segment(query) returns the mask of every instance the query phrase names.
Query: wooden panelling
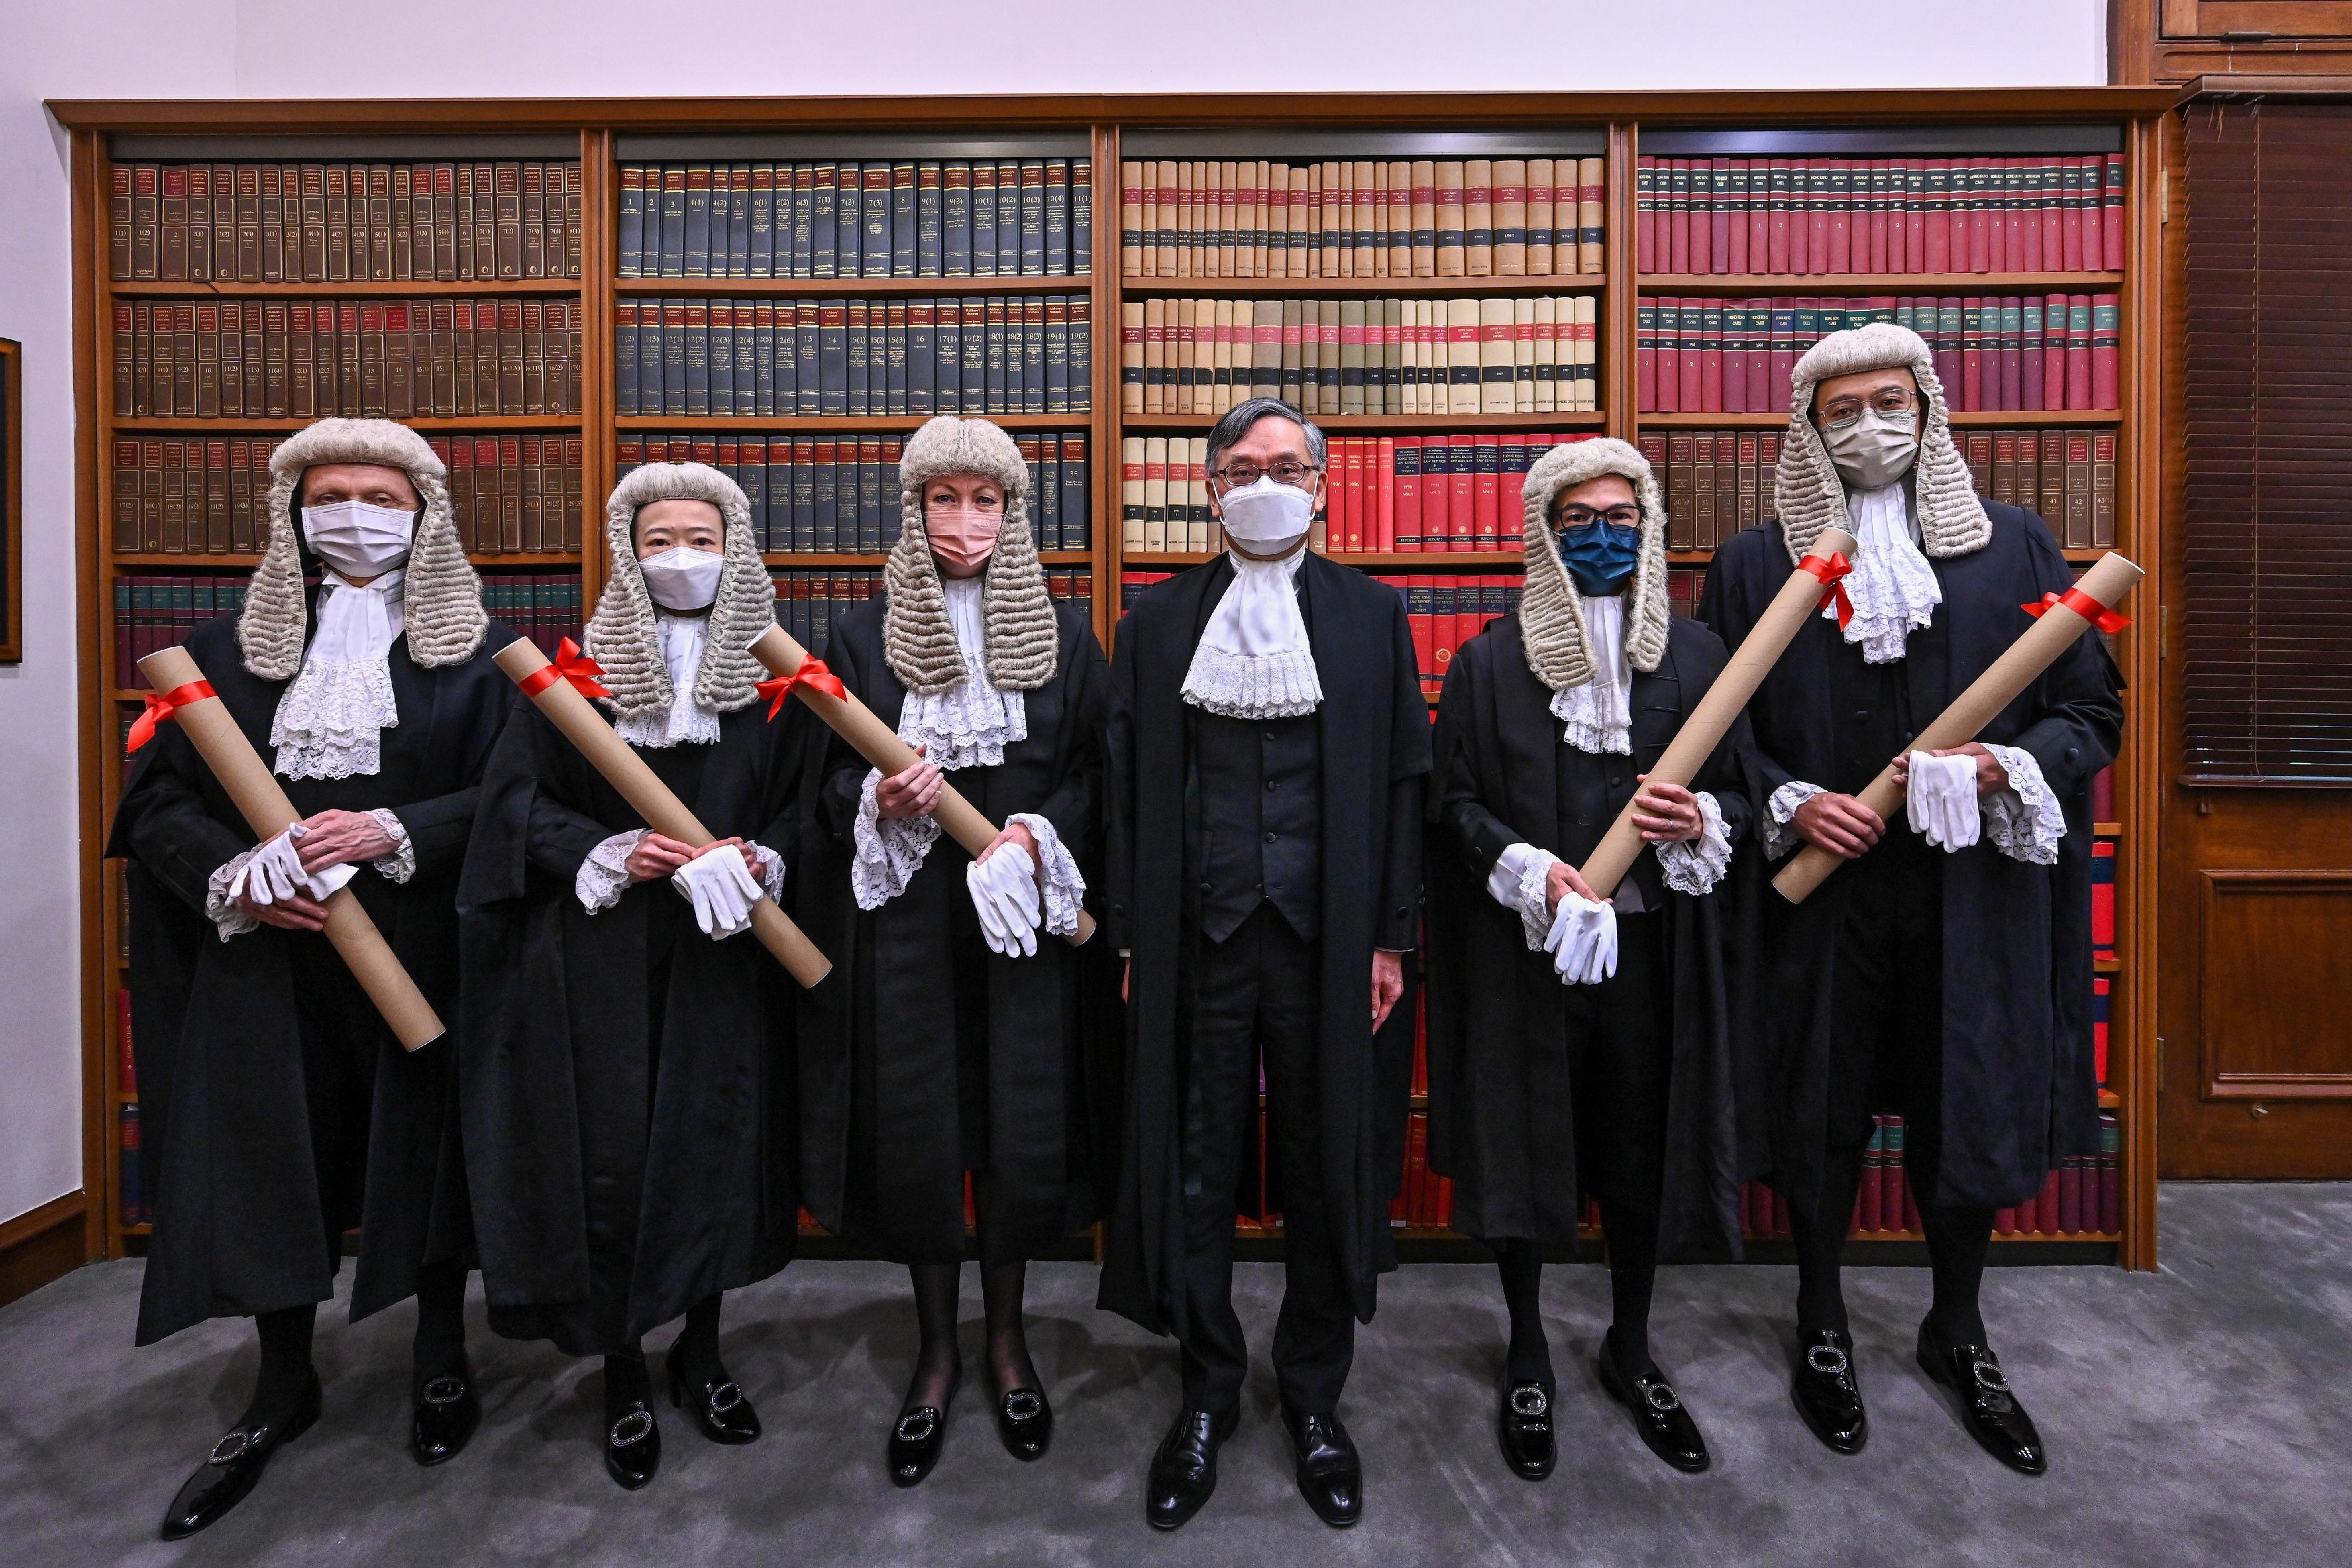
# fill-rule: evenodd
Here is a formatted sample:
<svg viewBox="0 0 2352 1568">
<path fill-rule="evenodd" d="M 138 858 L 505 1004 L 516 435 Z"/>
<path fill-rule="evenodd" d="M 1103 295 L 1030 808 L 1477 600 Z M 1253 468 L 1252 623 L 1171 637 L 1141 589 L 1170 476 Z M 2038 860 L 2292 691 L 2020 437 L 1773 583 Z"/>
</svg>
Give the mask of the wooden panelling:
<svg viewBox="0 0 2352 1568">
<path fill-rule="evenodd" d="M 2352 871 L 2207 871 L 2202 903 L 2203 942 L 2198 969 L 2201 997 L 2200 1092 L 2210 1099 L 2300 1098 L 2352 1100 L 2352 1009 L 2315 1003 L 2343 988 L 2346 959 L 2352 956 Z"/>
</svg>

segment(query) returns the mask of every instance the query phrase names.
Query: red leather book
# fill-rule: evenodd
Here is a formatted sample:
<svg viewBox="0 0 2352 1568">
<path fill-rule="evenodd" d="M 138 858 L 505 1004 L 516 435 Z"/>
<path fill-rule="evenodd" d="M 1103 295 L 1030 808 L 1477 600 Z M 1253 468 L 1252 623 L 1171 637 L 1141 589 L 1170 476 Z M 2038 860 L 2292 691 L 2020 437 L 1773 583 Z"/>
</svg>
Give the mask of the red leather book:
<svg viewBox="0 0 2352 1568">
<path fill-rule="evenodd" d="M 2062 264 L 2058 269 L 2072 272 L 2085 270 L 2085 254 L 2083 218 L 2084 168 L 2085 159 L 2070 157 L 2062 161 L 2060 202 L 2061 216 Z"/>
<path fill-rule="evenodd" d="M 2092 357 L 2092 296 L 2077 294 L 2066 296 L 2065 384 L 2066 410 L 2089 410 L 2095 406 L 2094 398 Z"/>
<path fill-rule="evenodd" d="M 1883 1160 L 1884 1130 L 1874 1125 L 1864 1150 L 1863 1177 L 1859 1186 L 1856 1228 L 1868 1233 L 1882 1229 L 1882 1212 L 1878 1177 Z"/>
<path fill-rule="evenodd" d="M 1403 553 L 1423 549 L 1422 456 L 1424 438 L 1418 436 L 1394 437 L 1394 526 L 1387 549 Z"/>
<path fill-rule="evenodd" d="M 2098 271 L 2119 264 L 2120 255 L 2108 255 L 2105 242 L 2104 204 L 2105 158 L 2100 155 L 2088 155 L 2082 160 L 2081 196 L 2082 271 Z"/>
<path fill-rule="evenodd" d="M 1663 211 L 1666 220 L 1666 232 L 1664 236 L 1668 272 L 1682 274 L 1691 271 L 1692 244 L 1690 211 L 1691 204 L 1691 161 L 1687 159 L 1662 159 L 1662 171 L 1665 176 Z"/>
<path fill-rule="evenodd" d="M 2063 159 L 2047 154 L 2038 160 L 2032 172 L 2030 227 L 2038 228 L 2038 239 L 2029 242 L 2029 253 L 2033 258 L 2032 271 L 2062 270 L 2063 250 L 2062 201 Z"/>
<path fill-rule="evenodd" d="M 1451 515 L 1453 445 L 1449 436 L 1433 435 L 1423 438 L 1421 457 L 1422 530 L 1420 549 L 1426 552 L 1442 552 L 1451 549 L 1452 527 Z"/>
<path fill-rule="evenodd" d="M 2016 1223 L 2019 1233 L 2029 1235 L 2041 1233 L 2039 1199 L 2037 1196 L 2027 1197 L 2015 1206 Z"/>
<path fill-rule="evenodd" d="M 2038 251 L 2038 221 L 2030 204 L 2031 188 L 2037 160 L 2029 156 L 2006 159 L 2002 211 L 2004 251 L 2000 270 L 2033 270 L 2032 255 Z"/>
<path fill-rule="evenodd" d="M 1952 265 L 1951 226 L 1955 160 L 1947 158 L 1925 159 L 1926 177 L 1923 207 L 1923 263 L 1921 270 L 1934 275 L 1954 271 Z"/>
<path fill-rule="evenodd" d="M 1701 308 L 1698 343 L 1699 384 L 1697 408 L 1709 413 L 1724 412 L 1725 305 L 1721 299 L 1708 299 Z"/>
<path fill-rule="evenodd" d="M 2072 1235 L 2086 1229 L 2084 1218 L 2081 1156 L 2066 1155 L 2057 1175 L 2058 1187 L 2058 1233 Z"/>
<path fill-rule="evenodd" d="M 2005 412 L 2022 409 L 2022 301 L 2021 297 L 2002 297 L 1998 302 L 1998 315 L 2000 354 L 1999 398 L 1996 407 Z"/>
<path fill-rule="evenodd" d="M 122 1093 L 135 1095 L 138 1089 L 132 1033 L 131 995 L 127 987 L 117 990 L 118 1030 L 117 1088 Z"/>
<path fill-rule="evenodd" d="M 2022 298 L 2019 302 L 2021 314 L 2019 400 L 2013 406 L 2025 411 L 2041 411 L 2043 407 L 2043 382 L 2045 342 L 2043 298 L 2037 296 Z"/>
<path fill-rule="evenodd" d="M 1816 158 L 1799 161 L 1797 191 L 1803 224 L 1804 263 L 1801 268 L 1797 265 L 1797 232 L 1792 229 L 1791 268 L 1816 275 L 1829 271 L 1830 188 L 1829 160 Z"/>
<path fill-rule="evenodd" d="M 2118 270 L 2122 268 L 2125 241 L 2125 172 L 2123 153 L 2106 153 L 2103 160 L 2101 221 L 2103 266 L 2105 270 Z"/>
<path fill-rule="evenodd" d="M 2042 376 L 2042 398 L 2038 406 L 2044 412 L 2065 409 L 2067 335 L 2069 314 L 2067 295 L 2055 292 L 2043 298 L 2043 360 Z"/>
<path fill-rule="evenodd" d="M 1506 550 L 1524 548 L 1524 489 L 1525 478 L 1535 458 L 1546 448 L 1541 436 L 1508 435 L 1500 438 L 1498 448 L 1498 524 L 1497 547 Z"/>
<path fill-rule="evenodd" d="M 1993 1229 L 1995 1236 L 2005 1237 L 2015 1235 L 2017 1228 L 2017 1211 L 2013 1206 L 1995 1209 Z"/>
<path fill-rule="evenodd" d="M 2037 1228 L 2041 1234 L 2053 1235 L 2060 1233 L 2061 1212 L 2060 1171 L 2053 1167 L 2046 1173 L 2042 1188 L 2036 1200 Z"/>
<path fill-rule="evenodd" d="M 1750 161 L 1744 159 L 1721 160 L 1717 182 L 1719 201 L 1723 204 L 1727 215 L 1724 245 L 1718 247 L 1724 263 L 1721 270 L 1731 275 L 1746 275 L 1751 271 L 1749 257 L 1750 225 L 1749 185 Z"/>
<path fill-rule="evenodd" d="M 1435 580 L 1433 576 L 1416 574 L 1406 579 L 1409 627 L 1415 648 L 1417 666 L 1425 692 L 1434 692 L 1431 675 L 1435 668 L 1432 606 Z"/>
<path fill-rule="evenodd" d="M 1791 204 L 1794 172 L 1793 161 L 1783 157 L 1769 159 L 1766 193 L 1766 267 L 1762 269 L 1774 276 L 1790 273 L 1790 254 Z"/>
<path fill-rule="evenodd" d="M 1497 549 L 1500 528 L 1500 502 L 1499 443 L 1493 437 L 1476 439 L 1473 445 L 1473 548 L 1485 552 Z"/>
<path fill-rule="evenodd" d="M 1431 634 L 1430 661 L 1428 670 L 1433 693 L 1441 688 L 1457 647 L 1455 632 L 1455 579 L 1450 575 L 1432 577 L 1429 593 Z"/>
<path fill-rule="evenodd" d="M 1984 341 L 1981 297 L 1967 297 L 1962 299 L 1962 369 L 1959 394 L 1951 403 L 1953 412 L 1976 412 L 1984 406 L 1981 392 Z"/>
<path fill-rule="evenodd" d="M 1642 413 L 1657 412 L 1658 377 L 1658 310 L 1656 302 L 1652 297 L 1643 296 L 1637 299 L 1635 310 L 1636 344 L 1636 410 Z"/>
<path fill-rule="evenodd" d="M 1822 173 L 1828 204 L 1827 224 L 1828 252 L 1825 270 L 1832 274 L 1844 274 L 1860 269 L 1853 266 L 1853 210 L 1855 161 L 1847 159 L 1822 160 Z"/>
<path fill-rule="evenodd" d="M 1645 273 L 1658 271 L 1660 255 L 1656 218 L 1658 159 L 1649 154 L 1637 157 L 1636 180 L 1636 214 L 1637 267 Z"/>
<path fill-rule="evenodd" d="M 2114 1113 L 2102 1113 L 2099 1118 L 2099 1154 L 2097 1157 L 2097 1217 L 2099 1231 L 2111 1235 L 2119 1233 L 2121 1226 L 2120 1137 L 2119 1119 Z"/>
<path fill-rule="evenodd" d="M 1769 160 L 1759 158 L 1745 161 L 1745 173 L 1737 178 L 1744 182 L 1741 202 L 1746 235 L 1744 246 L 1745 265 L 1733 269 L 1754 277 L 1769 273 L 1771 192 Z"/>
<path fill-rule="evenodd" d="M 2115 884 L 2116 842 L 2113 839 L 2096 839 L 2092 845 L 2092 885 L 2091 932 L 2094 959 L 2115 959 L 2116 953 Z"/>
<path fill-rule="evenodd" d="M 2103 768 L 2094 775 L 2090 784 L 2090 810 L 2095 821 L 2116 821 L 2113 769 L 2111 766 Z"/>
<path fill-rule="evenodd" d="M 1677 389 L 1675 407 L 1682 412 L 1706 412 L 1710 406 L 1706 401 L 1705 353 L 1708 341 L 1706 328 L 1707 305 L 1697 298 L 1682 299 L 1677 314 L 1676 348 Z M 1719 306 L 1716 313 L 1719 331 Z"/>
<path fill-rule="evenodd" d="M 2102 410 L 2119 409 L 2119 295 L 2099 293 L 2090 298 L 2090 351 L 2091 408 Z"/>
<path fill-rule="evenodd" d="M 1735 212 L 1731 204 L 1731 159 L 1715 158 L 1708 161 L 1707 228 L 1708 232 L 1707 265 L 1705 270 L 1718 274 L 1742 269 L 1731 266 Z"/>
<path fill-rule="evenodd" d="M 1395 535 L 1395 457 L 1398 437 L 1380 436 L 1374 444 L 1371 470 L 1368 477 L 1372 496 L 1365 533 L 1367 549 L 1385 553 L 1393 550 Z"/>
<path fill-rule="evenodd" d="M 1340 550 L 1358 554 L 1363 550 L 1364 483 L 1364 441 L 1360 438 L 1343 438 L 1339 441 L 1343 467 L 1339 527 L 1329 529 L 1328 534 Z"/>
<path fill-rule="evenodd" d="M 1925 271 L 1925 237 L 1927 160 L 1914 158 L 1900 161 L 1895 175 L 1900 184 L 1896 195 L 1902 237 L 1903 263 L 1893 270 L 1914 274 Z M 1890 234 L 1890 251 L 1895 243 Z"/>
<path fill-rule="evenodd" d="M 1475 547 L 1475 436 L 1458 434 L 1447 438 L 1449 452 L 1448 482 L 1448 549 L 1464 552 Z"/>
</svg>

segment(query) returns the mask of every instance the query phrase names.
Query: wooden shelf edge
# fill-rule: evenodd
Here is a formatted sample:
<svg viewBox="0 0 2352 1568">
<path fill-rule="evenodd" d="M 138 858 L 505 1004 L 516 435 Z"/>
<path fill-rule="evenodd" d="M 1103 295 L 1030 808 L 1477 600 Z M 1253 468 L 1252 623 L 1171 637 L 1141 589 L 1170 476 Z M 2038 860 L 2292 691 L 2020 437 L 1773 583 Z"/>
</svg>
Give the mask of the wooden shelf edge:
<svg viewBox="0 0 2352 1568">
<path fill-rule="evenodd" d="M 2027 426 L 2102 426 L 2121 424 L 2123 416 L 2120 410 L 2095 410 L 2044 411 L 1980 411 L 1950 413 L 1948 420 L 1953 428 Z M 1637 427 L 1676 428 L 1783 429 L 1790 423 L 1788 413 L 1637 413 L 1633 416 Z"/>
<path fill-rule="evenodd" d="M 295 433 L 314 422 L 300 416 L 268 417 L 166 416 L 113 417 L 110 427 L 117 433 L 186 434 L 191 435 Z M 422 433 L 465 432 L 532 434 L 551 431 L 575 431 L 583 426 L 582 415 L 573 413 L 462 416 L 399 416 L 395 422 Z"/>
<path fill-rule="evenodd" d="M 1309 414 L 1318 428 L 1344 434 L 1352 432 L 1416 434 L 1534 433 L 1558 429 L 1602 429 L 1609 421 L 1605 411 L 1575 411 L 1540 413 L 1487 414 Z M 1205 433 L 1213 428 L 1221 414 L 1128 413 L 1120 415 L 1121 431 L 1171 430 Z"/>
<path fill-rule="evenodd" d="M 1139 297 L 1313 298 L 1478 297 L 1503 295 L 1601 295 L 1606 291 L 1605 274 L 1467 277 L 1265 278 L 1122 277 L 1118 283 L 1123 295 Z"/>
<path fill-rule="evenodd" d="M 2123 833 L 2123 825 L 2118 821 L 2095 821 L 2093 825 L 2094 836 L 2101 838 L 2120 838 Z"/>
<path fill-rule="evenodd" d="M 905 413 L 877 415 L 712 415 L 655 414 L 616 415 L 613 423 L 619 432 L 664 433 L 795 431 L 814 434 L 873 434 L 913 431 L 938 413 Z M 985 419 L 1009 432 L 1086 433 L 1095 417 L 1090 412 L 1032 414 L 1000 413 L 955 415 Z"/>
<path fill-rule="evenodd" d="M 110 554 L 105 559 L 114 568 L 146 568 L 173 567 L 187 571 L 248 570 L 259 564 L 260 555 L 251 552 L 193 553 L 140 552 Z M 467 559 L 477 567 L 578 566 L 582 560 L 579 551 L 541 552 L 468 553 Z"/>
<path fill-rule="evenodd" d="M 2010 272 L 2006 273 L 1876 274 L 1641 274 L 1635 281 L 1642 292 L 1757 295 L 1819 295 L 1828 293 L 1910 294 L 1949 291 L 1969 294 L 2084 292 L 2122 287 L 2126 276 L 2119 272 Z"/>
<path fill-rule="evenodd" d="M 581 278 L 559 278 L 474 280 L 295 281 L 274 283 L 181 280 L 114 280 L 108 286 L 112 295 L 127 298 L 183 298 L 454 297 L 481 295 L 578 295 L 582 289 Z"/>
<path fill-rule="evenodd" d="M 952 296 L 1044 293 L 1090 294 L 1094 277 L 1089 274 L 963 277 L 881 277 L 786 278 L 766 277 L 614 277 L 609 286 L 619 296 L 769 297 Z"/>
<path fill-rule="evenodd" d="M 771 567 L 798 568 L 812 570 L 835 568 L 879 569 L 887 563 L 889 552 L 762 552 L 761 560 Z M 1096 562 L 1092 550 L 1054 550 L 1037 552 L 1041 564 L 1049 567 L 1092 567 Z"/>
</svg>

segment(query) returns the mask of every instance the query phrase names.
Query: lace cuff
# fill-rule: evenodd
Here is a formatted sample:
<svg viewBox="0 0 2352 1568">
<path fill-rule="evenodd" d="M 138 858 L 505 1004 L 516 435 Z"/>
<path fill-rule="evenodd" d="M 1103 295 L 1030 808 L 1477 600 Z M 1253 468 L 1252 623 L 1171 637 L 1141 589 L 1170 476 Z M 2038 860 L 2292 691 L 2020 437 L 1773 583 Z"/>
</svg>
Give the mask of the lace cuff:
<svg viewBox="0 0 2352 1568">
<path fill-rule="evenodd" d="M 1666 886 L 1673 891 L 1698 897 L 1710 893 L 1727 871 L 1732 852 L 1720 806 L 1711 791 L 1693 791 L 1703 820 L 1702 834 L 1696 840 L 1660 843 L 1655 846 Z"/>
<path fill-rule="evenodd" d="M 860 910 L 872 911 L 904 891 L 921 866 L 940 830 L 935 819 L 927 816 L 908 819 L 880 819 L 876 792 L 882 777 L 878 768 L 870 768 L 862 787 L 858 810 L 853 832 L 854 848 L 851 873 L 854 895 Z"/>
<path fill-rule="evenodd" d="M 393 854 L 372 862 L 373 868 L 395 884 L 404 883 L 412 878 L 416 869 L 415 852 L 407 831 L 394 811 L 390 809 L 373 809 L 365 813 L 385 832 L 394 846 Z"/>
<path fill-rule="evenodd" d="M 260 923 L 242 910 L 229 892 L 231 882 L 257 853 L 257 847 L 241 852 L 212 872 L 207 883 L 205 913 L 215 925 L 220 940 L 226 942 L 234 936 L 258 929 Z"/>
<path fill-rule="evenodd" d="M 1559 858 L 1531 844 L 1521 842 L 1506 847 L 1487 878 L 1487 892 L 1497 903 L 1519 915 L 1527 947 L 1531 952 L 1544 951 L 1553 919 L 1549 898 L 1549 872 Z"/>
<path fill-rule="evenodd" d="M 1767 860 L 1779 860 L 1794 851 L 1803 841 L 1789 827 L 1800 805 L 1817 795 L 1827 792 L 1823 787 L 1800 780 L 1792 780 L 1777 789 L 1769 799 L 1764 829 L 1763 848 Z"/>
<path fill-rule="evenodd" d="M 1051 821 L 1036 813 L 1015 813 L 1009 817 L 1006 825 L 1019 824 L 1028 829 L 1036 841 L 1039 866 L 1043 867 L 1044 927 L 1049 935 L 1064 937 L 1076 934 L 1087 884 Z"/>
<path fill-rule="evenodd" d="M 781 854 L 752 840 L 745 840 L 744 850 L 748 865 L 756 858 L 764 859 L 764 871 L 759 876 L 763 891 L 770 901 L 781 904 L 786 873 L 785 862 Z"/>
<path fill-rule="evenodd" d="M 1982 799 L 1988 837 L 2000 852 L 2023 863 L 2053 865 L 2058 860 L 2058 847 L 2066 831 L 2063 808 L 2053 789 L 2048 786 L 2038 760 L 2027 750 L 2018 747 L 1990 745 L 1986 747 L 2002 765 L 2010 781 L 2008 786 Z"/>
<path fill-rule="evenodd" d="M 591 915 L 613 908 L 631 883 L 625 862 L 649 831 L 641 829 L 613 835 L 598 843 L 583 861 L 575 876 L 574 892 L 584 909 Z"/>
</svg>

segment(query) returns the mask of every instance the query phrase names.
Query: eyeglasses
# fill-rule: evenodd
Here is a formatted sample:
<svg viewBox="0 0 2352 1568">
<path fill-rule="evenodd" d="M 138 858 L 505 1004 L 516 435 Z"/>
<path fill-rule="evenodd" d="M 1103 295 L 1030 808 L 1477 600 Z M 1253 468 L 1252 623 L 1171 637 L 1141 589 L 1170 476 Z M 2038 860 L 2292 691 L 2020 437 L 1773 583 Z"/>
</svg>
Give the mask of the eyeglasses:
<svg viewBox="0 0 2352 1568">
<path fill-rule="evenodd" d="M 1224 465 L 1213 476 L 1224 488 L 1244 487 L 1256 483 L 1261 477 L 1271 476 L 1278 484 L 1294 487 L 1304 487 L 1319 470 L 1294 460 L 1282 459 L 1265 468 L 1246 460 L 1234 460 Z"/>
<path fill-rule="evenodd" d="M 1605 522 L 1614 528 L 1637 528 L 1641 520 L 1641 513 L 1637 505 L 1618 505 L 1599 512 L 1581 506 L 1568 506 L 1555 515 L 1553 526 L 1557 529 L 1587 528 L 1596 522 Z"/>
<path fill-rule="evenodd" d="M 1916 395 L 1900 389 L 1889 387 L 1878 390 L 1864 399 L 1853 396 L 1841 396 L 1822 406 L 1822 416 L 1824 428 L 1842 429 L 1855 423 L 1865 410 L 1894 418 L 1913 413 L 1920 406 Z"/>
</svg>

